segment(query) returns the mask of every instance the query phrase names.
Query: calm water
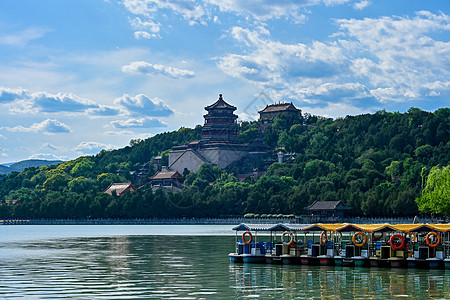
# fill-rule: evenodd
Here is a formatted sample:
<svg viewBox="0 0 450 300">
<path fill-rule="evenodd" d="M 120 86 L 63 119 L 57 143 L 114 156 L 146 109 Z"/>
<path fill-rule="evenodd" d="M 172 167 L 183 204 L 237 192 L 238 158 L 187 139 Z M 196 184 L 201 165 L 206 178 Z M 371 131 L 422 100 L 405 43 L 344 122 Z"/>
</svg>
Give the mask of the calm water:
<svg viewBox="0 0 450 300">
<path fill-rule="evenodd" d="M 84 299 L 228 299 L 258 298 L 263 299 L 402 299 L 450 299 L 450 271 L 440 270 L 392 269 L 258 265 L 230 264 L 227 254 L 233 250 L 234 235 L 229 226 L 118 226 L 39 226 L 25 225 L 21 226 L 0 226 L 0 299 L 20 298 L 31 299 L 67 298 Z"/>
</svg>

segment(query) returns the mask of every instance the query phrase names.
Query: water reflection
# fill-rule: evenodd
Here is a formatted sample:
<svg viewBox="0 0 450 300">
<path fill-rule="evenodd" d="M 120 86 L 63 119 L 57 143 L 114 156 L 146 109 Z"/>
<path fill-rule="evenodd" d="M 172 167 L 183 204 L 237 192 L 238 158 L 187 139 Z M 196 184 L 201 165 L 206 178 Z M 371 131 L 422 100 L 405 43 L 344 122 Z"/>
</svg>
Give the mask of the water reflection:
<svg viewBox="0 0 450 300">
<path fill-rule="evenodd" d="M 240 298 L 255 297 L 283 299 L 390 299 L 403 298 L 422 299 L 427 298 L 450 299 L 450 272 L 443 270 L 393 269 L 332 267 L 308 266 L 253 265 L 248 264 L 230 264 L 229 270 L 236 283 L 233 287 L 236 291 L 236 297 Z"/>
<path fill-rule="evenodd" d="M 97 299 L 238 299 L 258 297 L 262 299 L 392 299 L 407 297 L 414 299 L 432 298 L 437 299 L 450 299 L 450 271 L 441 270 L 356 268 L 268 265 L 230 264 L 227 254 L 233 250 L 234 236 L 129 236 L 125 235 L 108 237 L 46 238 L 29 241 L 10 240 L 0 244 L 0 299 L 18 298 L 31 299 L 66 298 Z"/>
</svg>

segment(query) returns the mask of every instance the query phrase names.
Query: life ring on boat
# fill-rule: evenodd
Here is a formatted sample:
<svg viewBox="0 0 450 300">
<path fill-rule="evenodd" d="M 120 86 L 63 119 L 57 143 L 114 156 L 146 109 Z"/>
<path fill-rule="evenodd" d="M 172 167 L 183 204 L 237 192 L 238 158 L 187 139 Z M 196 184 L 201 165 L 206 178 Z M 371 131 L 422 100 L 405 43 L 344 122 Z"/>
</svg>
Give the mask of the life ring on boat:
<svg viewBox="0 0 450 300">
<path fill-rule="evenodd" d="M 367 237 L 365 233 L 361 232 L 357 232 L 353 235 L 352 240 L 355 246 L 360 247 L 362 247 L 367 241 Z M 363 241 L 358 243 L 357 240 L 358 235 L 363 237 Z"/>
<path fill-rule="evenodd" d="M 417 241 L 417 237 L 415 233 L 416 232 L 408 232 L 407 234 L 407 238 L 408 236 L 410 237 L 410 241 L 412 242 L 416 242 Z"/>
<path fill-rule="evenodd" d="M 381 240 L 379 239 L 383 238 L 384 234 L 383 232 L 379 232 L 380 233 L 382 234 L 378 236 L 374 234 L 378 232 L 371 232 L 373 233 L 371 235 L 373 240 L 376 241 Z"/>
<path fill-rule="evenodd" d="M 429 232 L 426 237 L 426 242 L 428 246 L 433 248 L 440 244 L 441 239 L 440 235 L 436 232 Z M 431 242 L 430 239 L 431 236 L 435 236 L 436 238 L 436 242 L 434 243 Z"/>
<path fill-rule="evenodd" d="M 252 240 L 253 242 L 253 237 L 250 231 L 245 231 L 242 235 L 242 239 L 244 243 L 244 244 L 248 245 L 251 244 Z M 247 234 L 249 236 L 249 240 L 247 242 L 246 238 Z"/>
<path fill-rule="evenodd" d="M 285 231 L 287 232 L 283 232 L 282 237 L 283 244 L 290 245 L 294 243 L 294 234 L 291 232 Z M 289 242 L 285 242 L 285 237 L 289 235 L 290 237 Z"/>
<path fill-rule="evenodd" d="M 323 247 L 326 244 L 327 240 L 327 233 L 326 231 L 322 231 L 322 232 L 320 236 L 320 243 Z"/>
<path fill-rule="evenodd" d="M 390 246 L 395 250 L 399 250 L 403 248 L 405 245 L 405 239 L 402 235 L 398 234 L 393 234 L 395 235 L 392 235 L 389 241 Z M 397 238 L 401 241 L 395 241 L 395 240 Z"/>
</svg>

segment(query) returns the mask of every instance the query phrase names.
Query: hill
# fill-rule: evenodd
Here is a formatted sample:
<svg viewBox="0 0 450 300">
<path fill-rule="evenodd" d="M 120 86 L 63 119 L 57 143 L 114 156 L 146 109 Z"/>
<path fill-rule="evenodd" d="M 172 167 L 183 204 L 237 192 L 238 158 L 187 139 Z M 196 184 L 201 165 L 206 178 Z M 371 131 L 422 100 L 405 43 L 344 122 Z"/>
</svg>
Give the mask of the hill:
<svg viewBox="0 0 450 300">
<path fill-rule="evenodd" d="M 144 140 L 132 140 L 126 148 L 110 151 L 101 151 L 98 155 L 80 158 L 53 166 L 28 169 L 23 172 L 6 175 L 0 183 L 0 200 L 19 200 L 20 205 L 11 206 L 5 205 L 0 206 L 0 217 L 55 218 L 88 218 L 219 217 L 249 213 L 268 214 L 304 214 L 303 208 L 317 200 L 340 200 L 353 207 L 355 215 L 376 216 L 411 216 L 419 213 L 415 200 L 421 193 L 422 182 L 433 166 L 446 166 L 450 164 L 450 109 L 444 108 L 431 113 L 412 107 L 405 113 L 380 111 L 376 113 L 345 117 L 334 120 L 306 114 L 295 120 L 279 118 L 264 133 L 260 133 L 257 122 L 242 122 L 240 134 L 245 141 L 250 142 L 256 138 L 263 140 L 268 147 L 270 156 L 275 157 L 278 151 L 295 152 L 297 158 L 289 163 L 273 163 L 261 177 L 255 179 L 248 177 L 242 182 L 238 181 L 237 175 L 256 166 L 257 162 L 247 158 L 225 170 L 212 165 L 204 164 L 197 173 L 185 173 L 183 177 L 185 189 L 178 193 L 165 192 L 160 189 L 153 191 L 148 185 L 147 177 L 153 175 L 152 169 L 140 179 L 135 175 L 143 172 L 155 155 L 162 155 L 164 162 L 171 147 L 199 139 L 201 131 L 201 125 L 193 129 L 183 128 L 177 131 L 162 133 Z M 101 193 L 112 182 L 121 182 L 134 181 L 139 189 L 135 192 L 116 197 Z"/>
<path fill-rule="evenodd" d="M 50 160 L 43 160 L 33 159 L 31 160 L 25 160 L 18 162 L 5 165 L 0 165 L 0 175 L 3 175 L 8 174 L 12 172 L 21 172 L 28 168 L 33 168 L 52 165 L 56 165 L 61 163 L 64 161 L 56 160 L 48 161 Z"/>
</svg>

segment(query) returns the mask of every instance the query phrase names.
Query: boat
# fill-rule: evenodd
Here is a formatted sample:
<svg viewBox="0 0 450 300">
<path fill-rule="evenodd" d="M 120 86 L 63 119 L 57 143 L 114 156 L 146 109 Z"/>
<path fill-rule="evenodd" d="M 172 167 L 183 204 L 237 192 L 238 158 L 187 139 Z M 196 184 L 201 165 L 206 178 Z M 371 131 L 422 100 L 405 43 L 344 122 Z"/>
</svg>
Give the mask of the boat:
<svg viewBox="0 0 450 300">
<path fill-rule="evenodd" d="M 249 263 L 266 263 L 266 256 L 272 255 L 274 249 L 273 244 L 274 237 L 273 236 L 274 232 L 281 231 L 287 229 L 279 224 L 240 224 L 232 229 L 236 231 L 235 246 L 235 252 L 229 254 L 230 261 L 238 263 L 240 262 Z M 265 242 L 261 241 L 257 241 L 258 237 L 258 232 L 270 232 L 270 236 L 269 241 Z M 243 232 L 240 240 L 238 234 L 239 230 Z"/>
<path fill-rule="evenodd" d="M 339 223 L 335 224 L 242 224 L 234 228 L 236 232 L 236 252 L 228 254 L 232 262 L 283 264 L 297 264 L 331 266 L 329 265 L 360 267 L 368 266 L 372 267 L 411 268 L 443 268 L 450 269 L 450 224 L 358 224 Z M 267 242 L 257 241 L 257 236 L 260 231 L 266 232 Z M 238 231 L 243 231 L 241 238 L 239 240 Z"/>
</svg>

